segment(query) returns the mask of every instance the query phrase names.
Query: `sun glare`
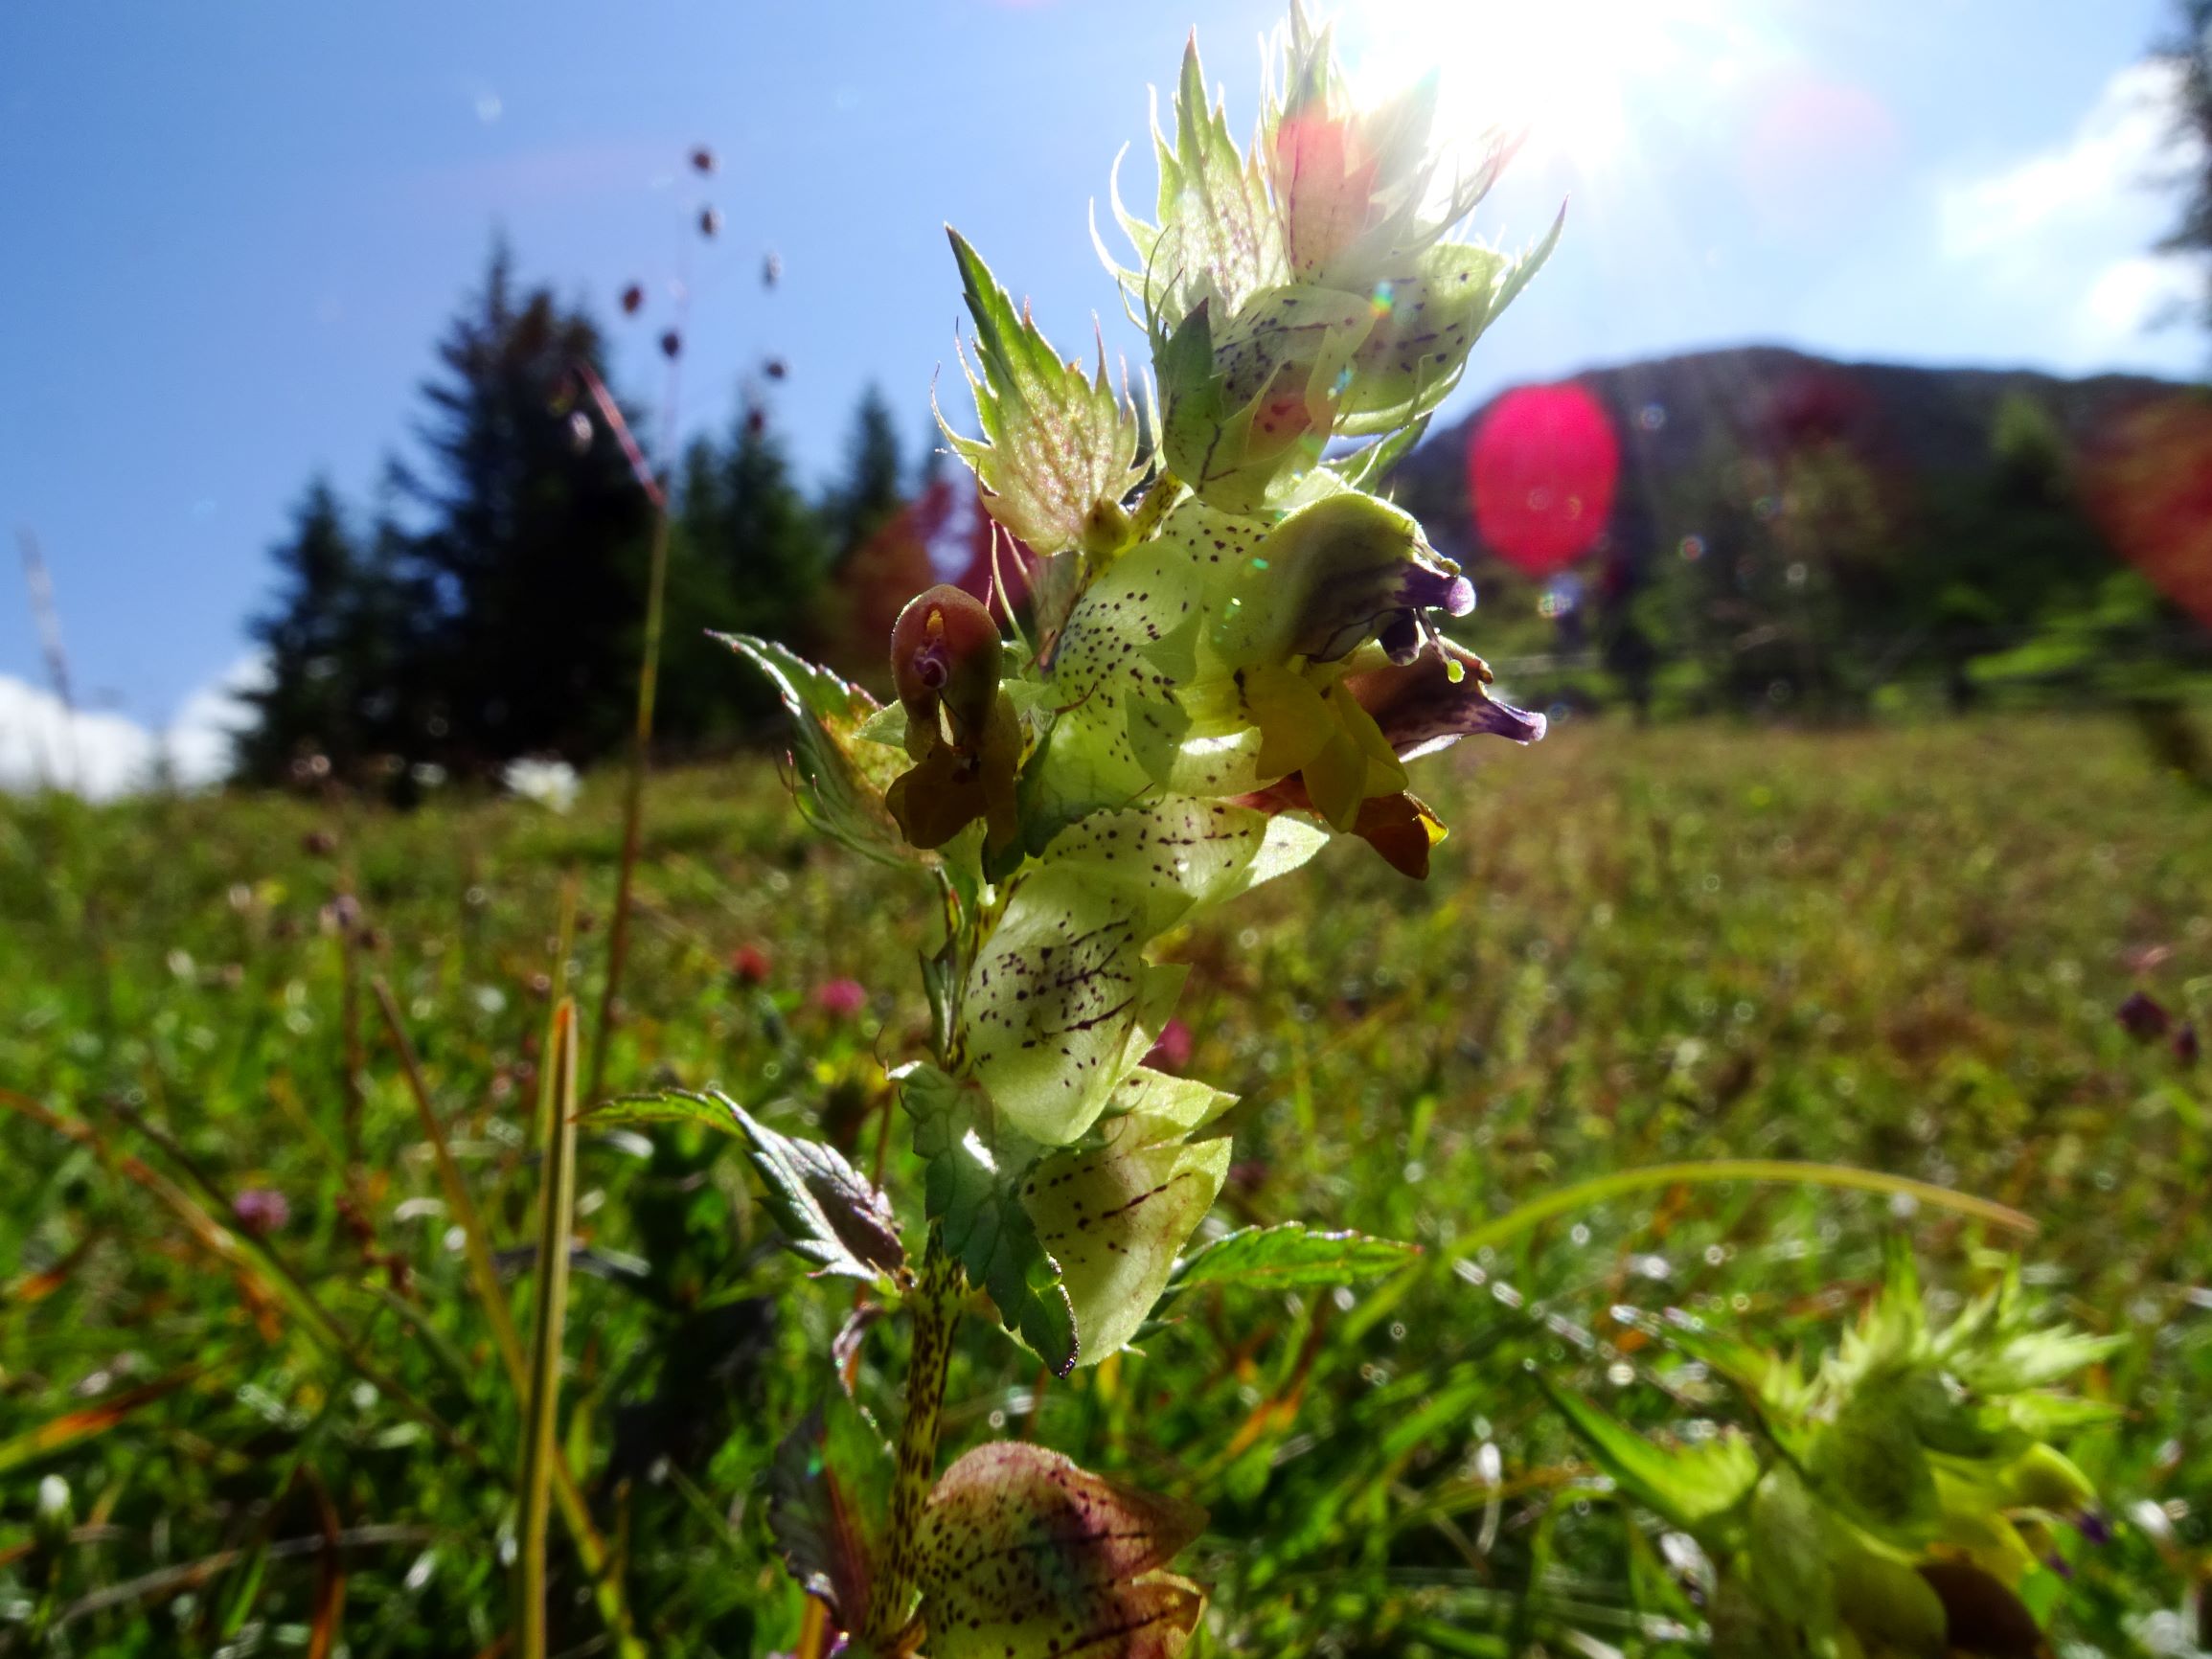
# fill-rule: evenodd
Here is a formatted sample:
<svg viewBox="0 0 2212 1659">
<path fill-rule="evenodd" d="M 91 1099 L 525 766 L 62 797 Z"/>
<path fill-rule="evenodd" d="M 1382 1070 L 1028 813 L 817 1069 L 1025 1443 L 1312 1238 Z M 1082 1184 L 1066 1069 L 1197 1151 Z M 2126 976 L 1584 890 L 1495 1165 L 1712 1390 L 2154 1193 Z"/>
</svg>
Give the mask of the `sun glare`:
<svg viewBox="0 0 2212 1659">
<path fill-rule="evenodd" d="M 1440 78 L 1440 138 L 1468 151 L 1494 126 L 1526 130 L 1531 150 L 1592 170 L 1619 162 L 1630 149 L 1630 101 L 1672 82 L 1707 81 L 1724 71 L 1725 52 L 1713 0 L 1366 0 L 1347 14 L 1340 34 L 1357 88 L 1363 97 L 1384 94 L 1432 72 Z"/>
</svg>

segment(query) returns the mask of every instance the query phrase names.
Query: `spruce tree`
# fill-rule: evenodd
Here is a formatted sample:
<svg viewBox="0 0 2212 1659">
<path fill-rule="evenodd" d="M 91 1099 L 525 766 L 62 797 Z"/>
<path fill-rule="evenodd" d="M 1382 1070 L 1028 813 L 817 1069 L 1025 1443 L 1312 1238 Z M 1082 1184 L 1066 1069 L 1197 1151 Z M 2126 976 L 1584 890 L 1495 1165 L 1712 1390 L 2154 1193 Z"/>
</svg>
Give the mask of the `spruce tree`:
<svg viewBox="0 0 2212 1659">
<path fill-rule="evenodd" d="M 828 511 L 836 534 L 836 559 L 842 564 L 901 509 L 905 499 L 903 457 L 893 415 L 879 389 L 871 384 L 863 393 L 848 443 L 845 475 L 831 494 Z"/>
<path fill-rule="evenodd" d="M 433 605 L 425 652 L 414 679 L 436 693 L 419 709 L 409 746 L 449 766 L 481 772 L 515 756 L 551 751 L 581 763 L 620 744 L 634 694 L 636 632 L 652 510 L 615 439 L 577 397 L 577 370 L 602 360 L 600 333 L 587 316 L 561 308 L 544 288 L 517 295 L 510 257 L 495 251 L 482 292 L 449 329 L 438 352 L 445 374 L 422 388 L 430 412 L 418 434 L 429 457 L 426 473 L 402 468 L 397 476 L 429 522 L 410 542 L 407 560 Z"/>
<path fill-rule="evenodd" d="M 282 580 L 275 607 L 249 623 L 248 632 L 265 650 L 267 683 L 245 695 L 258 716 L 253 727 L 239 736 L 235 760 L 239 775 L 248 781 L 273 784 L 330 777 L 358 781 L 375 771 L 387 743 L 401 663 L 407 651 L 405 605 L 381 535 L 365 549 L 355 537 L 328 481 L 317 479 L 295 508 L 292 534 L 272 551 Z"/>
<path fill-rule="evenodd" d="M 2155 54 L 2176 71 L 2178 80 L 2177 137 L 2189 146 L 2196 159 L 2192 170 L 2181 177 L 2182 204 L 2178 221 L 2161 245 L 2163 251 L 2197 256 L 2204 264 L 2200 314 L 2206 327 L 2212 327 L 2212 0 L 2176 0 L 2175 30 Z"/>
<path fill-rule="evenodd" d="M 734 737 L 771 712 L 773 695 L 752 676 L 731 673 L 729 654 L 708 633 L 747 632 L 807 649 L 815 646 L 829 561 L 829 531 L 794 482 L 785 449 L 756 406 L 742 408 L 725 448 L 702 438 L 688 447 L 681 471 L 672 552 L 661 687 L 662 731 L 677 743 L 695 746 Z"/>
</svg>

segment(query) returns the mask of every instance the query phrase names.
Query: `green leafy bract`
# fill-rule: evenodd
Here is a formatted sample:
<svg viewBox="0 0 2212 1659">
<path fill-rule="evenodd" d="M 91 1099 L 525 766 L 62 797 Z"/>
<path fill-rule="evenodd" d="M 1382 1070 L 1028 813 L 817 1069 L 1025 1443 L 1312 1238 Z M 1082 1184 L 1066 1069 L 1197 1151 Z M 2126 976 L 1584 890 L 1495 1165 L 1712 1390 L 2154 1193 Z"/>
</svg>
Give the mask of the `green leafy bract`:
<svg viewBox="0 0 2212 1659">
<path fill-rule="evenodd" d="M 1081 547 L 1102 554 L 1115 552 L 1127 529 L 1120 504 L 1141 480 L 1139 417 L 1126 391 L 1118 398 L 1108 380 L 1102 341 L 1095 375 L 1087 379 L 1078 366 L 1062 361 L 1030 318 L 1018 310 L 973 249 L 957 232 L 949 232 L 975 328 L 976 364 L 967 370 L 985 438 L 979 441 L 946 431 L 951 446 L 973 466 L 992 515 L 1039 554 L 1056 554 Z"/>
<path fill-rule="evenodd" d="M 1102 1148 L 1056 1152 L 1038 1161 L 1021 1188 L 1022 1200 L 1043 1246 L 1059 1263 L 1076 1320 L 1083 1363 L 1094 1364 L 1126 1346 L 1157 1303 L 1180 1249 L 1211 1208 L 1226 1177 L 1232 1146 L 1225 1136 L 1189 1145 L 1180 1127 L 1149 1114 L 1133 1112 L 1109 1121 Z"/>
<path fill-rule="evenodd" d="M 920 856 L 906 842 L 882 804 L 885 791 L 906 766 L 903 756 L 861 738 L 861 729 L 878 714 L 878 702 L 865 692 L 772 641 L 739 635 L 717 635 L 725 644 L 758 667 L 775 686 L 793 722 L 792 759 L 794 797 L 802 813 L 816 829 L 837 842 L 882 863 L 903 866 Z"/>
<path fill-rule="evenodd" d="M 1760 1477 L 1759 1459 L 1749 1444 L 1740 1437 L 1727 1434 L 1694 1445 L 1663 1446 L 1634 1432 L 1581 1396 L 1544 1382 L 1546 1395 L 1585 1443 L 1597 1465 L 1629 1495 L 1682 1530 L 1693 1532 L 1747 1498 Z"/>
<path fill-rule="evenodd" d="M 1175 138 L 1172 146 L 1154 122 L 1154 145 L 1159 172 L 1158 225 L 1151 227 L 1134 218 L 1122 205 L 1116 181 L 1113 211 L 1139 256 L 1140 271 L 1114 270 L 1156 334 L 1174 328 L 1200 304 L 1234 310 L 1255 290 L 1288 279 L 1280 226 L 1257 153 L 1245 159 L 1229 133 L 1224 106 L 1210 102 L 1195 37 L 1187 45 L 1174 102 Z"/>
</svg>

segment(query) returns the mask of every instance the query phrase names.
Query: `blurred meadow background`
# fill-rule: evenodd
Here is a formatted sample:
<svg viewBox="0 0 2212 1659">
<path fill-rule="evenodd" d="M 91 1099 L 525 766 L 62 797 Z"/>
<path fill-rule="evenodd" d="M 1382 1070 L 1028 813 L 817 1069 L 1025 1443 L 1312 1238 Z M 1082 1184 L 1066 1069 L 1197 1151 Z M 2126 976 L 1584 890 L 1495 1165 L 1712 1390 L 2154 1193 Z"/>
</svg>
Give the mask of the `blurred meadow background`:
<svg viewBox="0 0 2212 1659">
<path fill-rule="evenodd" d="M 765 1123 L 838 1145 L 920 1215 L 886 1071 L 926 1052 L 911 965 L 936 922 L 923 887 L 810 838 L 789 804 L 771 693 L 707 630 L 772 636 L 882 692 L 890 621 L 930 582 L 992 583 L 988 522 L 930 418 L 967 422 L 943 220 L 959 223 L 1061 342 L 1143 355 L 1086 241 L 1086 203 L 1152 190 L 1145 97 L 1194 23 L 1240 132 L 1256 112 L 1268 4 L 961 0 L 825 11 L 301 10 L 248 2 L 189 12 L 130 4 L 1 13 L 0 510 L 21 552 L 24 600 L 0 613 L 0 1654 L 493 1654 L 507 1641 L 525 1331 L 537 1257 L 549 1009 L 579 998 L 586 1094 L 721 1086 Z M 2059 1651 L 2182 1655 L 2212 1649 L 2212 407 L 2201 386 L 2212 311 L 2212 11 L 2202 0 L 1813 7 L 1790 0 L 1346 1 L 1342 35 L 1356 77 L 1440 73 L 1448 108 L 1531 132 L 1475 229 L 1522 246 L 1569 200 L 1566 239 L 1390 486 L 1481 594 L 1454 629 L 1553 730 L 1529 750 L 1455 751 L 1429 791 L 1453 831 L 1418 885 L 1349 845 L 1171 943 L 1192 984 L 1154 1061 L 1238 1092 L 1236 1163 L 1210 1230 L 1311 1216 L 1422 1243 L 1417 1265 L 1357 1288 L 1190 1295 L 1132 1352 L 1058 1382 L 980 1319 L 962 1328 L 946 1451 L 1016 1431 L 1210 1510 L 1187 1568 L 1214 1597 L 1197 1652 L 1372 1656 L 1697 1652 L 1702 1613 L 1663 1534 L 1605 1489 L 1544 1403 L 1542 1375 L 1695 1441 L 1733 1407 L 1650 1329 L 1689 1315 L 1775 1352 L 1833 1345 L 1907 1238 L 1940 1300 L 1983 1285 L 2009 1251 L 2058 1311 L 2132 1343 L 2087 1385 L 2123 1412 L 2072 1448 L 2108 1499 L 2109 1539 L 2070 1558 Z M 586 1128 L 578 1152 L 553 1651 L 741 1655 L 805 1651 L 804 1611 L 762 1522 L 768 1458 L 855 1297 L 792 1263 L 730 1143 L 693 1126 Z M 1950 1188 L 1965 1209 L 1882 1188 L 1640 1178 L 1705 1159 L 1808 1160 Z M 628 774 L 654 565 L 667 585 L 650 770 Z"/>
</svg>

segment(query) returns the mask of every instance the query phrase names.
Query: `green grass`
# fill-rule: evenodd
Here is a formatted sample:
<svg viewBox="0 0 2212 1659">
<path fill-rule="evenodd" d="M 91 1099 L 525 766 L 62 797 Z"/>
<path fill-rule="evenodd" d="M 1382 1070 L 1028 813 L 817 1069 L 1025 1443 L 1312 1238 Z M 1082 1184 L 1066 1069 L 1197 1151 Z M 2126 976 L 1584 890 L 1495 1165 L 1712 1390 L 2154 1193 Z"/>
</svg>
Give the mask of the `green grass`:
<svg viewBox="0 0 2212 1659">
<path fill-rule="evenodd" d="M 2112 1010 L 2138 984 L 2202 1025 L 2212 1011 L 2212 807 L 2151 767 L 2118 723 L 2043 719 L 1827 735 L 1572 725 L 1529 753 L 1487 751 L 1425 781 L 1454 831 L 1422 888 L 1350 843 L 1178 939 L 1196 1072 L 1244 1096 L 1222 1224 L 1307 1219 L 1420 1240 L 1420 1264 L 1355 1294 L 1199 1293 L 1134 1356 L 1053 1383 L 982 1319 L 968 1322 L 952 1381 L 945 1455 L 1016 1431 L 1207 1505 L 1213 1525 L 1185 1566 L 1214 1588 L 1205 1652 L 1442 1655 L 1569 1651 L 1564 1632 L 1656 1653 L 1685 1612 L 1645 1524 L 1595 1489 L 1533 1380 L 1539 1368 L 1655 1426 L 1730 1414 L 1724 1395 L 1641 1339 L 1628 1309 L 1679 1308 L 1774 1346 L 1832 1340 L 1876 1280 L 1882 1235 L 1908 1229 L 1935 1284 L 1963 1293 L 2018 1244 L 2037 1284 L 2078 1323 L 2140 1338 L 2090 1382 L 2128 1415 L 2075 1448 L 2120 1522 L 2111 1544 L 2079 1552 L 2059 1631 L 2115 1653 L 2202 1568 L 2212 1480 L 2208 1075 L 2122 1033 Z M 619 779 L 604 777 L 567 820 L 514 803 L 456 804 L 406 816 L 274 799 L 0 804 L 0 1650 L 138 1655 L 304 1651 L 336 1629 L 353 1656 L 476 1653 L 506 1632 L 523 1412 L 372 985 L 388 980 L 525 1333 L 539 1188 L 536 1107 L 565 878 L 582 878 L 573 989 L 594 1005 L 617 847 Z M 732 1144 L 687 1126 L 611 1135 L 585 1127 L 576 1163 L 581 1255 L 569 1288 L 559 1435 L 650 1653 L 766 1654 L 795 1641 L 802 1605 L 765 1543 L 762 1472 L 773 1442 L 825 1386 L 850 1284 L 802 1280 L 751 1196 Z M 886 1067 L 923 1053 L 927 1022 L 913 964 L 931 904 L 920 884 L 812 843 L 760 761 L 655 781 L 633 957 L 607 1076 L 620 1088 L 721 1084 L 770 1122 L 876 1154 Z M 1478 1227 L 1563 1185 L 1671 1160 L 1831 1160 L 1952 1186 L 2037 1216 L 2038 1236 L 1872 1193 L 1736 1182 L 1631 1191 L 1467 1253 Z M 552 1652 L 594 1652 L 603 1623 L 556 1509 Z M 901 1334 L 881 1324 L 862 1348 L 861 1398 L 891 1422 Z M 291 1216 L 262 1244 L 220 1227 L 229 1196 L 281 1191 Z M 32 1542 L 43 1475 L 69 1482 L 77 1531 L 57 1556 Z M 874 993 L 860 1019 L 826 1011 L 814 991 L 848 975 Z M 764 988 L 739 984 L 727 960 L 752 943 L 773 964 Z M 898 1133 L 888 1175 L 903 1214 L 920 1194 Z M 2172 1505 L 2164 1536 L 2133 1511 Z"/>
</svg>

